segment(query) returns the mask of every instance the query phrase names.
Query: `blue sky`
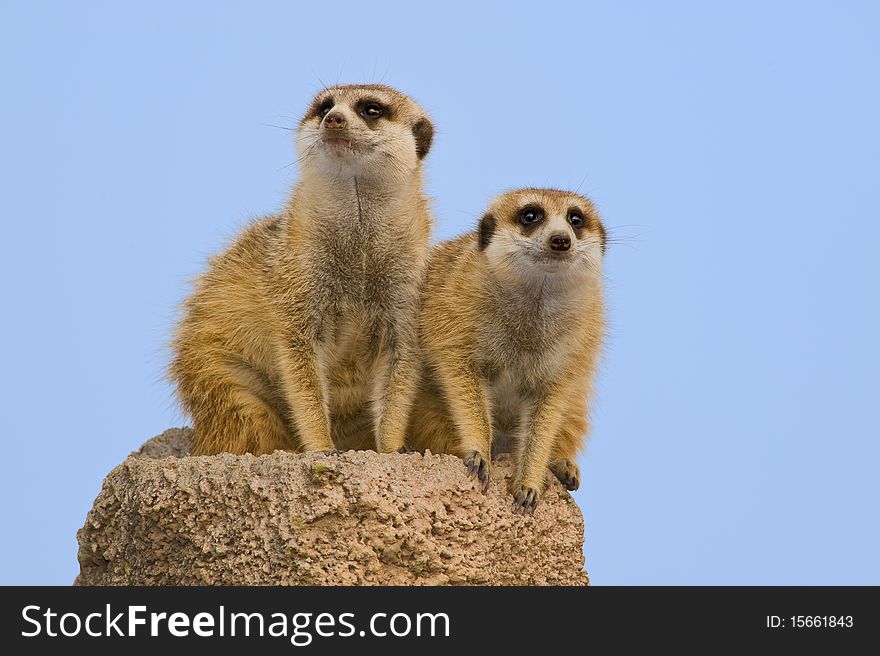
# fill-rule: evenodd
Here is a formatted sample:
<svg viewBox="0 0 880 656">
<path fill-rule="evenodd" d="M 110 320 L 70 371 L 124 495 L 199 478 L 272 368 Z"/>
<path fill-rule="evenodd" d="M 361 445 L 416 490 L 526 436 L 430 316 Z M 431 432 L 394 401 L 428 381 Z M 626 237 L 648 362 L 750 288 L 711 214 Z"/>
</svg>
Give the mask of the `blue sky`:
<svg viewBox="0 0 880 656">
<path fill-rule="evenodd" d="M 878 340 L 880 117 L 880 12 L 873 3 L 499 3 L 347 3 L 3 2 L 0 6 L 0 183 L 4 235 L 0 274 L 5 309 L 0 327 L 6 468 L 0 482 L 5 525 L 0 550 L 0 583 L 69 584 L 77 572 L 75 535 L 106 473 L 148 437 L 184 422 L 163 379 L 167 341 L 189 281 L 247 220 L 278 209 L 296 175 L 291 134 L 272 125 L 291 126 L 322 82 L 384 81 L 414 96 L 430 111 L 439 130 L 426 169 L 441 239 L 468 229 L 495 193 L 524 184 L 579 188 L 594 199 L 621 244 L 613 244 L 606 261 L 611 332 L 598 384 L 593 433 L 581 463 L 585 482 L 575 496 L 585 515 L 587 567 L 595 584 L 880 584 L 878 504 Z"/>
</svg>

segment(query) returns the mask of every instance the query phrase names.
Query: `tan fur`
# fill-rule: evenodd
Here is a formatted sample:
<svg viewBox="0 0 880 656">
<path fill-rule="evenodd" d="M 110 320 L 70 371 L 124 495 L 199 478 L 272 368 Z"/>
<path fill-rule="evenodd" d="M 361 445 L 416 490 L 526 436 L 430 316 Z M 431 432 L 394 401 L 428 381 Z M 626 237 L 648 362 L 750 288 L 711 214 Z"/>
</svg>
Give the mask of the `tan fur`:
<svg viewBox="0 0 880 656">
<path fill-rule="evenodd" d="M 606 238 L 599 216 L 589 200 L 576 194 L 546 189 L 521 189 L 502 195 L 492 203 L 478 230 L 441 244 L 432 252 L 423 288 L 419 329 L 423 356 L 423 377 L 408 431 L 409 445 L 415 449 L 454 454 L 464 458 L 471 472 L 487 484 L 491 449 L 513 450 L 518 467 L 511 490 L 519 507 L 532 510 L 543 490 L 548 467 L 572 490 L 580 483 L 575 460 L 587 432 L 588 399 L 605 328 L 600 267 Z M 546 218 L 527 235 L 517 219 L 522 207 L 541 207 Z M 572 239 L 572 248 L 563 254 L 549 251 L 549 237 L 565 233 Z M 578 238 L 568 221 L 568 211 L 575 206 L 583 212 L 586 225 Z"/>
<path fill-rule="evenodd" d="M 184 408 L 193 418 L 196 454 L 348 449 L 396 450 L 404 444 L 404 432 L 417 378 L 417 327 L 418 289 L 426 262 L 432 218 L 422 187 L 421 160 L 429 148 L 434 129 L 423 110 L 401 93 L 381 85 L 345 85 L 321 91 L 301 122 L 296 136 L 302 174 L 281 214 L 252 223 L 225 252 L 214 258 L 186 301 L 173 345 L 175 354 L 169 370 Z M 364 116 L 364 104 L 376 102 L 387 112 L 377 119 Z"/>
</svg>

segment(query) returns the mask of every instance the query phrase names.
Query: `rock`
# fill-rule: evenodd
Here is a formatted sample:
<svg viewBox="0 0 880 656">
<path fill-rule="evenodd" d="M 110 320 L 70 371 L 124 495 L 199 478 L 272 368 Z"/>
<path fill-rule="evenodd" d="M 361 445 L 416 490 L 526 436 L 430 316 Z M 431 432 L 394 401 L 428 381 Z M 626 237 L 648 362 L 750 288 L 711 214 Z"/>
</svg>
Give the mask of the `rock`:
<svg viewBox="0 0 880 656">
<path fill-rule="evenodd" d="M 568 493 L 554 478 L 533 516 L 515 514 L 505 480 L 512 474 L 509 456 L 502 454 L 494 461 L 493 482 L 485 495 L 467 475 L 460 459 L 449 455 L 381 454 L 370 451 L 298 454 L 190 456 L 191 430 L 173 428 L 148 442 L 108 474 L 82 529 L 78 532 L 80 572 L 75 585 L 431 585 L 454 584 L 489 585 L 588 585 L 584 568 L 582 514 Z"/>
</svg>

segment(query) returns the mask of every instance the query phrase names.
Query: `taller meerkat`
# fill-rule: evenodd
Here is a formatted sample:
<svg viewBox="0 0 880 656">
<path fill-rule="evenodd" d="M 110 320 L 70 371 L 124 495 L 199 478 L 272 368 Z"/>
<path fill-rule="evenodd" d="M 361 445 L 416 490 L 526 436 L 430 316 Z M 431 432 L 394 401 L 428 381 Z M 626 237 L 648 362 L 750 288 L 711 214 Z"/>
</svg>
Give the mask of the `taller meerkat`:
<svg viewBox="0 0 880 656">
<path fill-rule="evenodd" d="M 407 418 L 414 393 L 416 362 L 418 290 L 427 256 L 432 219 L 422 183 L 422 161 L 432 144 L 433 126 L 426 114 L 410 97 L 383 85 L 340 85 L 319 92 L 299 124 L 296 139 L 301 175 L 282 213 L 252 223 L 225 252 L 213 258 L 188 299 L 173 344 L 175 354 L 169 371 L 183 406 L 193 417 L 196 455 L 223 452 L 260 454 L 279 449 L 310 451 L 342 449 L 396 450 L 403 445 Z"/>
<path fill-rule="evenodd" d="M 512 449 L 517 467 L 510 486 L 517 506 L 532 511 L 543 491 L 548 467 L 568 489 L 577 489 L 581 477 L 574 459 L 587 433 L 588 399 L 605 329 L 601 269 L 606 240 L 604 227 L 592 203 L 583 196 L 558 190 L 529 188 L 509 192 L 494 200 L 475 231 L 439 245 L 431 255 L 423 288 L 420 333 L 424 362 L 423 380 L 416 404 L 420 412 L 410 420 L 409 444 L 416 449 L 461 456 L 472 474 L 487 487 L 492 449 Z"/>
</svg>

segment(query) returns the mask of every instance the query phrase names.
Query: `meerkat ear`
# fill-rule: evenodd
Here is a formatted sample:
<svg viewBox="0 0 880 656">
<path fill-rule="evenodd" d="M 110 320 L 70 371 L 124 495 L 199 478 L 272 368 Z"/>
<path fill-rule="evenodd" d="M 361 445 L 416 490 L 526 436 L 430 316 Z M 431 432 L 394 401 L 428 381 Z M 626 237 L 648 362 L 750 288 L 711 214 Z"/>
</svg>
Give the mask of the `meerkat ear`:
<svg viewBox="0 0 880 656">
<path fill-rule="evenodd" d="M 492 214 L 487 212 L 480 221 L 478 230 L 479 236 L 478 242 L 480 251 L 484 250 L 489 244 L 497 226 L 497 218 Z"/>
<path fill-rule="evenodd" d="M 434 127 L 429 119 L 422 117 L 412 126 L 412 131 L 415 138 L 417 158 L 423 159 L 430 149 L 432 143 L 434 132 Z"/>
</svg>

